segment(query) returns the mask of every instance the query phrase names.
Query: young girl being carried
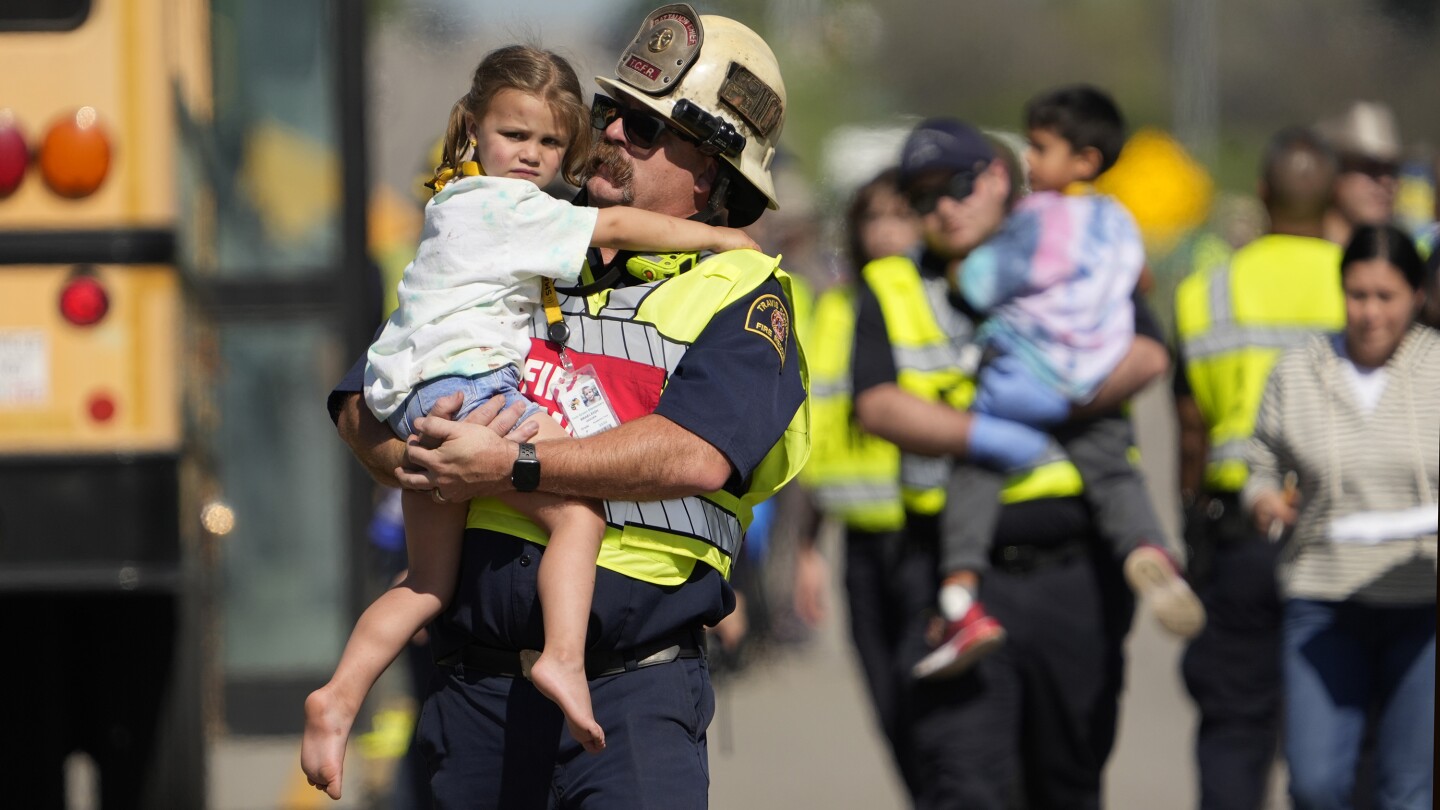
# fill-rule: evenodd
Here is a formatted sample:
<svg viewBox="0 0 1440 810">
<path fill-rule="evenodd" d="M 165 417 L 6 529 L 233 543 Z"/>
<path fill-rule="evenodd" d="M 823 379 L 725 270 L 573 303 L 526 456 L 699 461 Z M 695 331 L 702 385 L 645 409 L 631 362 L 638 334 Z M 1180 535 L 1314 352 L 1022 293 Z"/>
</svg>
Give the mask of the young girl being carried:
<svg viewBox="0 0 1440 810">
<path fill-rule="evenodd" d="M 536 420 L 539 441 L 566 440 L 566 431 L 519 392 L 520 370 L 528 353 L 531 315 L 538 303 L 542 276 L 562 286 L 577 283 L 588 246 L 644 251 L 753 249 L 756 245 L 742 232 L 629 208 L 593 209 L 556 200 L 541 190 L 559 175 L 576 186 L 590 156 L 589 116 L 575 72 L 562 57 L 527 46 L 509 46 L 487 54 L 475 71 L 470 92 L 455 104 L 449 120 L 434 198 L 427 204 L 421 244 L 399 287 L 399 306 L 369 351 L 364 394 L 370 409 L 403 439 L 411 436 L 413 423 L 443 398 L 464 395 L 459 419 L 497 395 L 528 406 L 522 421 Z M 433 499 L 431 493 L 406 491 L 402 497 L 410 568 L 404 581 L 378 598 L 360 617 L 330 682 L 307 698 L 301 765 L 311 784 L 338 799 L 348 732 L 370 687 L 408 641 L 446 607 L 454 590 L 468 505 Z M 502 500 L 540 525 L 551 537 L 537 577 L 545 635 L 544 649 L 528 674 L 538 689 L 562 708 L 570 733 L 591 753 L 604 749 L 604 733 L 594 719 L 585 672 L 584 653 L 598 551 L 605 525 L 597 503 L 538 492 L 503 495 Z"/>
</svg>

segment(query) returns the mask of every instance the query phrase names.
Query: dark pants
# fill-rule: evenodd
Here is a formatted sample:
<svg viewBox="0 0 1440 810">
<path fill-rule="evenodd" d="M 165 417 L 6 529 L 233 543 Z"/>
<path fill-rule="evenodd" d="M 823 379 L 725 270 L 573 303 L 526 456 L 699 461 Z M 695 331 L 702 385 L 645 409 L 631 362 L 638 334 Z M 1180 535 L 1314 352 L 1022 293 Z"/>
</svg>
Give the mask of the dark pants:
<svg viewBox="0 0 1440 810">
<path fill-rule="evenodd" d="M 916 776 L 920 786 L 916 808 L 964 808 L 968 810 L 1003 810 L 1020 798 L 1029 810 L 1084 810 L 1101 806 L 1104 767 L 1114 743 L 1124 671 L 1123 645 L 1135 604 L 1114 557 L 1090 538 L 1051 548 L 1000 547 L 992 555 L 992 570 L 981 583 L 981 599 L 1008 631 L 1007 643 L 958 680 L 913 686 L 909 707 Z M 923 613 L 912 621 L 902 662 L 908 667 L 927 650 Z"/>
<path fill-rule="evenodd" d="M 683 810 L 706 807 L 709 781 L 706 730 L 714 714 L 714 695 L 705 658 L 684 658 L 589 681 L 596 722 L 605 730 L 607 749 L 599 755 L 587 755 L 568 733 L 560 709 L 524 679 L 439 668 L 435 685 L 421 712 L 416 742 L 429 765 L 436 810 L 557 810 L 561 808 L 657 808 Z M 537 586 L 545 547 L 494 532 L 467 529 L 455 595 L 447 611 L 431 625 L 432 643 L 445 659 L 471 644 L 499 652 L 541 648 L 544 636 Z M 593 653 L 632 651 L 687 632 L 698 642 L 705 626 L 714 624 L 734 607 L 733 595 L 717 570 L 698 563 L 687 582 L 664 588 L 597 567 L 587 649 Z"/>
<path fill-rule="evenodd" d="M 907 552 L 905 531 L 874 533 L 848 528 L 846 533 L 844 578 L 847 594 L 851 635 L 876 715 L 904 784 L 913 797 L 917 790 L 904 703 L 912 678 L 902 663 L 901 646 L 912 618 L 928 606 L 936 577 L 930 555 Z M 914 603 L 918 594 L 924 603 L 916 607 Z"/>
<path fill-rule="evenodd" d="M 590 681 L 596 719 L 606 733 L 607 750 L 598 755 L 587 754 L 567 732 L 561 711 L 527 680 L 500 676 L 462 675 L 441 669 L 436 687 L 422 710 L 416 742 L 431 764 L 435 810 L 560 810 L 566 808 L 633 810 L 701 810 L 708 805 L 707 728 L 714 713 L 714 696 L 704 658 L 684 659 Z"/>
<path fill-rule="evenodd" d="M 1200 714 L 1196 745 L 1201 810 L 1251 810 L 1262 806 L 1278 746 L 1282 701 L 1280 654 L 1281 609 L 1275 578 L 1280 545 L 1266 540 L 1248 526 L 1234 496 L 1218 498 L 1208 512 L 1187 519 L 1187 539 L 1204 568 L 1194 585 L 1209 617 L 1203 632 L 1189 644 L 1182 661 L 1183 678 Z"/>
</svg>

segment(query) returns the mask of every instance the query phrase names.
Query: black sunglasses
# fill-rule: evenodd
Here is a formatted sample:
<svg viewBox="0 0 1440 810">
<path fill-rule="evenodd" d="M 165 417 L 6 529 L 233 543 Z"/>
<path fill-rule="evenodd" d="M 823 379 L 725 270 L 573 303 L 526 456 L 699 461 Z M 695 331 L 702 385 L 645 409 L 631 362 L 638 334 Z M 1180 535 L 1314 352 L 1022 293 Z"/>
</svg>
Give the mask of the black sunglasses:
<svg viewBox="0 0 1440 810">
<path fill-rule="evenodd" d="M 632 144 L 641 149 L 651 149 L 669 126 L 668 122 L 663 118 L 643 109 L 631 107 L 623 107 L 613 99 L 596 93 L 591 110 L 591 125 L 595 129 L 603 132 L 617 118 L 621 119 L 626 139 Z"/>
<path fill-rule="evenodd" d="M 1359 155 L 1346 155 L 1341 158 L 1341 172 L 1350 172 L 1363 174 L 1373 179 L 1378 180 L 1397 177 L 1400 168 L 1395 162 Z"/>
<path fill-rule="evenodd" d="M 955 200 L 963 200 L 972 193 L 978 172 L 960 171 L 951 175 L 942 183 L 923 183 L 919 187 L 908 189 L 906 196 L 913 210 L 920 216 L 925 216 L 935 211 L 941 198 L 948 197 Z"/>
</svg>

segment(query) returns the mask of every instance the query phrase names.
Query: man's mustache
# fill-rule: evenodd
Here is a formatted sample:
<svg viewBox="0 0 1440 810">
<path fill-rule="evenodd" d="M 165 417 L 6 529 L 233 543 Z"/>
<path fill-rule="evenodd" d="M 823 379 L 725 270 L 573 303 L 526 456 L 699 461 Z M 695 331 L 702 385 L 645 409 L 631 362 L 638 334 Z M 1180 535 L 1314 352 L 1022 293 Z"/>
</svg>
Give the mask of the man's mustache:
<svg viewBox="0 0 1440 810">
<path fill-rule="evenodd" d="M 633 177 L 633 167 L 628 158 L 618 146 L 606 140 L 595 144 L 587 164 L 587 177 L 603 174 L 611 183 L 618 187 L 628 187 Z"/>
</svg>

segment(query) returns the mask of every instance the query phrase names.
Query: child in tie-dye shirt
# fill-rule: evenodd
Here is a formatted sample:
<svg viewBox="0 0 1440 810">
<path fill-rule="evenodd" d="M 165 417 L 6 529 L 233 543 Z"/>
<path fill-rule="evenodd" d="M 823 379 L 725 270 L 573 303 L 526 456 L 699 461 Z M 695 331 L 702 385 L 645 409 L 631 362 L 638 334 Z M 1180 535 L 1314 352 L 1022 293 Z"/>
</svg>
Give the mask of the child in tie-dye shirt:
<svg viewBox="0 0 1440 810">
<path fill-rule="evenodd" d="M 1204 609 L 1179 573 L 1139 472 L 1128 460 L 1133 439 L 1128 417 L 1115 412 L 1083 421 L 1069 420 L 1072 408 L 1087 404 L 1128 351 L 1135 337 L 1133 295 L 1144 266 L 1144 250 L 1135 221 L 1117 201 L 1082 188 L 1115 162 L 1124 138 L 1120 112 L 1103 92 L 1084 86 L 1061 89 L 1038 97 L 1027 106 L 1028 149 L 1026 156 L 1033 193 L 1019 202 L 999 232 L 962 262 L 953 281 L 967 303 L 986 317 L 976 336 L 985 353 L 978 374 L 971 444 L 972 457 L 1013 457 L 1019 444 L 1036 449 L 1030 462 L 1017 469 L 991 470 L 972 463 L 958 464 L 948 490 L 942 532 L 942 586 L 938 603 L 948 624 L 941 644 L 914 667 L 916 677 L 933 679 L 957 675 L 1004 641 L 1004 631 L 976 599 L 980 575 L 989 567 L 990 549 L 1006 475 L 1068 458 L 1078 470 L 1103 540 L 1124 561 L 1126 577 L 1168 630 L 1182 636 L 1193 636 L 1204 624 Z M 986 444 L 1006 443 L 1006 454 L 987 453 Z"/>
</svg>

